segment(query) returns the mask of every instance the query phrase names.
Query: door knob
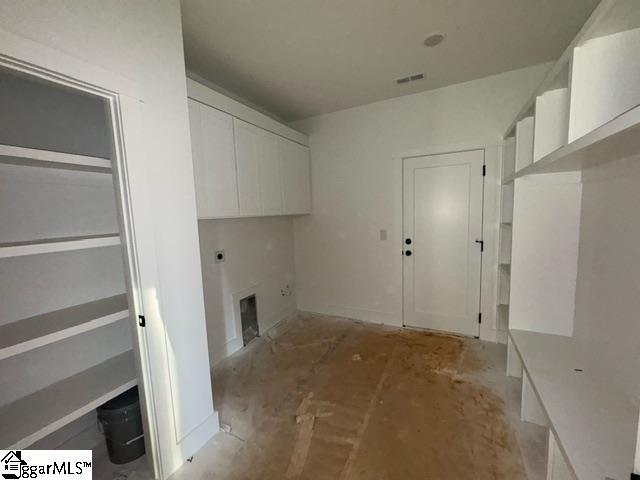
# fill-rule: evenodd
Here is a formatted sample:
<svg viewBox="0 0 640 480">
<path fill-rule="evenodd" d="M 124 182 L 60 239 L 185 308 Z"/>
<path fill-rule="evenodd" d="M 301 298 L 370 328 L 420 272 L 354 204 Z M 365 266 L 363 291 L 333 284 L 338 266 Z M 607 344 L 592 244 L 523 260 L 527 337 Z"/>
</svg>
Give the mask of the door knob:
<svg viewBox="0 0 640 480">
<path fill-rule="evenodd" d="M 410 256 L 412 255 L 412 251 L 410 250 L 406 250 L 405 253 L 406 256 Z"/>
<path fill-rule="evenodd" d="M 412 242 L 411 238 L 406 238 L 405 240 L 405 244 L 410 245 L 412 244 Z"/>
</svg>

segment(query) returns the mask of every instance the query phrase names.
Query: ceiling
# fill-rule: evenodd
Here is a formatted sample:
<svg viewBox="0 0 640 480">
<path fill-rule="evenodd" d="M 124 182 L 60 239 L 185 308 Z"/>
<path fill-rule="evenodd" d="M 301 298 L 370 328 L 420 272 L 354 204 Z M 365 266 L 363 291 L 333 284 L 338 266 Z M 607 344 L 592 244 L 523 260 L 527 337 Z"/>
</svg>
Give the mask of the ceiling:
<svg viewBox="0 0 640 480">
<path fill-rule="evenodd" d="M 291 121 L 385 99 L 459 83 L 556 59 L 579 30 L 597 4 L 599 0 L 182 0 L 183 28 L 187 69 L 287 121 Z M 445 33 L 445 40 L 439 47 L 427 48 L 422 43 L 431 32 Z M 401 85 L 394 83 L 397 78 L 424 72 L 425 79 Z"/>
</svg>

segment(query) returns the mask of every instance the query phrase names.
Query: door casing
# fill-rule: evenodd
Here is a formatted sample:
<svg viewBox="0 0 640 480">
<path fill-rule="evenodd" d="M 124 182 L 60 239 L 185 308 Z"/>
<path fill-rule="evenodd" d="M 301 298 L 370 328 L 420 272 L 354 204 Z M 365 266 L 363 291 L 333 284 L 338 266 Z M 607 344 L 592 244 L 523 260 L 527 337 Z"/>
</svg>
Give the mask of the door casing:
<svg viewBox="0 0 640 480">
<path fill-rule="evenodd" d="M 148 332 L 147 328 L 138 328 L 136 321 L 140 315 L 147 317 L 153 313 L 142 297 L 145 283 L 141 277 L 138 249 L 142 247 L 155 251 L 152 238 L 143 232 L 151 232 L 151 225 L 140 225 L 140 215 L 136 215 L 136 230 L 133 223 L 133 212 L 147 207 L 141 197 L 147 196 L 137 194 L 135 208 L 132 199 L 133 195 L 129 186 L 130 166 L 126 159 L 142 156 L 141 110 L 144 104 L 142 89 L 136 83 L 95 66 L 88 64 L 38 43 L 0 29 L 0 66 L 12 71 L 18 72 L 103 99 L 108 107 L 108 124 L 112 138 L 114 184 L 119 208 L 119 220 L 125 264 L 125 277 L 131 314 L 131 325 L 134 342 L 134 351 L 140 395 L 148 465 L 155 478 L 164 478 L 160 435 L 158 430 L 156 401 L 152 379 Z"/>
<path fill-rule="evenodd" d="M 400 276 L 402 283 L 402 289 L 399 306 L 402 326 L 407 328 L 404 317 L 404 257 L 402 253 L 404 245 L 403 170 L 404 160 L 408 158 L 476 150 L 484 150 L 485 164 L 488 173 L 484 180 L 484 185 L 482 233 L 485 244 L 482 260 L 480 311 L 482 315 L 482 323 L 479 329 L 479 338 L 490 341 L 496 341 L 496 311 L 495 304 L 497 300 L 497 249 L 496 232 L 499 215 L 499 199 L 497 199 L 497 189 L 492 188 L 491 179 L 495 177 L 500 167 L 501 149 L 501 142 L 499 138 L 495 142 L 479 143 L 474 142 L 436 145 L 413 149 L 395 151 L 392 156 L 394 164 L 394 219 L 393 228 L 396 233 L 395 240 L 398 247 L 397 254 Z"/>
</svg>

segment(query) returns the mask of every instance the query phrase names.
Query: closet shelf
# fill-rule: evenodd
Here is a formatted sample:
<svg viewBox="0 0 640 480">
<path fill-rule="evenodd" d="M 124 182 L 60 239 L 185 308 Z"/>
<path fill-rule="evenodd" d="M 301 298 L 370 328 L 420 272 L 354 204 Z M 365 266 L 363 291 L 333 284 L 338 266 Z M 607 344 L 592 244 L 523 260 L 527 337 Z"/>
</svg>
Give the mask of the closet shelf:
<svg viewBox="0 0 640 480">
<path fill-rule="evenodd" d="M 504 180 L 505 185 L 517 178 L 529 175 L 559 172 L 576 171 L 600 164 L 628 157 L 640 152 L 640 106 L 636 106 L 607 123 L 569 144 L 556 150 Z"/>
<path fill-rule="evenodd" d="M 23 449 L 53 432 L 86 414 L 137 384 L 133 353 L 129 351 L 108 360 L 100 364 L 0 408 L 0 423 L 3 427 L 0 431 L 0 449 Z"/>
<path fill-rule="evenodd" d="M 632 471 L 637 431 L 638 410 L 630 396 L 619 391 L 612 385 L 609 377 L 591 372 L 590 366 L 598 364 L 597 353 L 574 338 L 519 330 L 510 330 L 509 334 L 540 402 L 548 417 L 556 438 L 578 478 L 586 480 L 609 478 L 624 479 Z"/>
<path fill-rule="evenodd" d="M 0 360 L 55 342 L 125 319 L 129 317 L 128 305 L 126 295 L 122 294 L 111 297 L 43 314 L 0 326 Z"/>
<path fill-rule="evenodd" d="M 119 234 L 108 233 L 96 235 L 72 237 L 55 238 L 21 242 L 4 243 L 0 243 L 0 258 L 6 258 L 68 251 L 113 246 L 121 244 Z"/>
<path fill-rule="evenodd" d="M 111 160 L 103 158 L 81 155 L 36 149 L 0 144 L 0 163 L 15 165 L 73 170 L 85 171 L 103 173 L 111 173 Z"/>
</svg>

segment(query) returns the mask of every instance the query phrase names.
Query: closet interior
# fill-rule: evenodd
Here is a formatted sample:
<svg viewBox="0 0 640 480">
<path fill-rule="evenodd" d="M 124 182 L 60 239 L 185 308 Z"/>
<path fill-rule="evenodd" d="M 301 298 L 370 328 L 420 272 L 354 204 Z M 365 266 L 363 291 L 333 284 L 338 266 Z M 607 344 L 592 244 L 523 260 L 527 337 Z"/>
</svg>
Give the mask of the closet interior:
<svg viewBox="0 0 640 480">
<path fill-rule="evenodd" d="M 133 347 L 134 324 L 130 312 L 117 188 L 109 105 L 101 98 L 16 71 L 5 69 L 0 71 L 0 125 L 0 248 L 0 425 L 0 447 L 8 449 L 97 448 L 104 440 L 97 427 L 96 408 L 138 384 Z"/>
</svg>

